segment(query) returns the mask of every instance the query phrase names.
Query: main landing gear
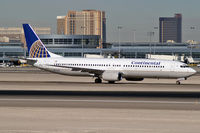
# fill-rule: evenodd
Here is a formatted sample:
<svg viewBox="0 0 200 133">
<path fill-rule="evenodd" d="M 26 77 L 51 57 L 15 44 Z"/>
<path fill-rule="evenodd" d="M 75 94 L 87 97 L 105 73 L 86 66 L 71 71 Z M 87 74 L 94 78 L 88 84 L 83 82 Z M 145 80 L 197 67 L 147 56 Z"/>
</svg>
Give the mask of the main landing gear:
<svg viewBox="0 0 200 133">
<path fill-rule="evenodd" d="M 114 84 L 116 82 L 114 81 L 108 81 L 109 84 Z"/>
<path fill-rule="evenodd" d="M 95 81 L 95 83 L 102 83 L 102 79 L 100 78 L 96 78 Z M 108 81 L 109 84 L 114 84 L 116 82 L 114 81 Z"/>
<path fill-rule="evenodd" d="M 176 84 L 179 85 L 182 83 L 179 81 L 187 80 L 187 78 L 179 78 L 178 80 L 177 78 Z"/>
<path fill-rule="evenodd" d="M 180 81 L 176 81 L 176 84 L 179 85 L 181 84 Z"/>
<path fill-rule="evenodd" d="M 95 81 L 95 83 L 102 83 L 102 82 L 101 78 L 96 78 Z"/>
</svg>

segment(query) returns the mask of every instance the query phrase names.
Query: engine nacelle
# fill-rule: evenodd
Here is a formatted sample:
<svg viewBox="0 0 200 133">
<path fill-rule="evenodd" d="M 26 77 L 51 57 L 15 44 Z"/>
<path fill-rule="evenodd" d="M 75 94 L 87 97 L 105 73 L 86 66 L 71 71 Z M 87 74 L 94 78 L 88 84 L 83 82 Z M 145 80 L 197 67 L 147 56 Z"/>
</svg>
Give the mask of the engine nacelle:
<svg viewBox="0 0 200 133">
<path fill-rule="evenodd" d="M 144 78 L 124 78 L 128 81 L 140 81 L 144 80 Z"/>
<path fill-rule="evenodd" d="M 122 74 L 118 72 L 112 71 L 105 71 L 102 75 L 102 79 L 106 81 L 120 81 L 122 78 Z"/>
</svg>

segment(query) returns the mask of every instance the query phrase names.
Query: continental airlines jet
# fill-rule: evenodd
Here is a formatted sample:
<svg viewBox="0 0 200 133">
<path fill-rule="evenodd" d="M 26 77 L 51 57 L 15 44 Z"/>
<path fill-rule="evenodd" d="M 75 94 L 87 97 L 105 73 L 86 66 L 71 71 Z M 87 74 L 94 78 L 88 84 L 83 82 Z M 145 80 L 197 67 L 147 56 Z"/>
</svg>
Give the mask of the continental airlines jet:
<svg viewBox="0 0 200 133">
<path fill-rule="evenodd" d="M 101 83 L 102 79 L 111 83 L 122 80 L 124 78 L 129 81 L 141 81 L 145 78 L 170 78 L 177 79 L 175 84 L 180 84 L 180 80 L 185 80 L 196 73 L 196 71 L 185 64 L 177 61 L 156 60 L 150 59 L 110 59 L 105 59 L 83 58 L 65 58 L 59 55 L 54 54 L 47 50 L 47 49 L 29 24 L 23 24 L 24 31 L 29 54 L 29 58 L 27 58 L 28 63 L 38 68 L 52 72 L 65 75 L 74 76 L 89 76 L 96 77 L 95 83 Z"/>
</svg>

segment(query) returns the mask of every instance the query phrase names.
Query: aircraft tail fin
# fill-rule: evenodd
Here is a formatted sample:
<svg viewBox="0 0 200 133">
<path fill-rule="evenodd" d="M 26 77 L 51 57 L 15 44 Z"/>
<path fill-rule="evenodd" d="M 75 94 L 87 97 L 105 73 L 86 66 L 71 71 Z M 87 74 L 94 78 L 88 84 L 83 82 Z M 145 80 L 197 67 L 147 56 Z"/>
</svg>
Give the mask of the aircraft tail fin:
<svg viewBox="0 0 200 133">
<path fill-rule="evenodd" d="M 48 51 L 44 44 L 42 42 L 37 35 L 33 29 L 29 24 L 23 24 L 24 33 L 25 37 L 28 50 L 29 56 L 31 58 L 42 58 L 57 57 L 61 57 L 61 56 L 54 54 Z"/>
</svg>

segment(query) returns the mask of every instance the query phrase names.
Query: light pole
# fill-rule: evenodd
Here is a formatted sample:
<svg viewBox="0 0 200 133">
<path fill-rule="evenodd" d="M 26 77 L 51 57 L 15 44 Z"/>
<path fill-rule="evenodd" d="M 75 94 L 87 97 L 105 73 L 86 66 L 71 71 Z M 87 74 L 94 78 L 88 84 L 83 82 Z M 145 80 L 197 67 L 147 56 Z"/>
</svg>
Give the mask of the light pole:
<svg viewBox="0 0 200 133">
<path fill-rule="evenodd" d="M 190 43 L 190 55 L 192 59 L 192 47 L 194 46 L 192 46 L 194 42 L 193 43 L 193 39 Z M 195 30 L 195 27 L 193 26 L 189 28 L 192 30 Z"/>
<path fill-rule="evenodd" d="M 120 31 L 122 28 L 122 26 L 118 26 L 117 29 L 118 27 L 118 37 L 119 41 L 118 39 L 119 47 L 119 58 L 121 58 L 121 52 L 120 39 Z"/>
<path fill-rule="evenodd" d="M 82 44 L 82 50 L 81 55 L 83 58 L 84 53 L 83 55 L 84 52 L 83 49 L 83 41 L 84 29 L 87 27 L 81 26 L 82 32 L 82 42 L 81 40 Z"/>
<path fill-rule="evenodd" d="M 135 37 L 136 31 L 135 29 L 132 30 L 133 34 L 133 43 L 135 43 L 136 39 Z"/>
<path fill-rule="evenodd" d="M 152 28 L 154 29 L 154 33 L 155 37 L 154 40 L 155 38 L 155 42 L 158 42 L 158 38 L 157 38 L 159 34 L 159 28 L 157 27 Z"/>
<path fill-rule="evenodd" d="M 155 34 L 155 36 L 159 34 L 157 34 L 158 27 L 154 27 L 155 32 L 154 36 Z M 157 40 L 157 38 L 155 42 L 154 40 L 154 56 L 155 54 L 155 48 Z"/>
<path fill-rule="evenodd" d="M 154 32 L 150 31 L 151 32 L 147 32 L 147 36 L 151 37 L 149 38 L 150 53 L 150 59 L 151 57 L 152 50 L 151 45 L 151 38 L 153 35 L 154 37 Z"/>
<path fill-rule="evenodd" d="M 192 59 L 192 48 L 193 42 L 189 42 L 190 44 L 190 56 Z"/>
</svg>

